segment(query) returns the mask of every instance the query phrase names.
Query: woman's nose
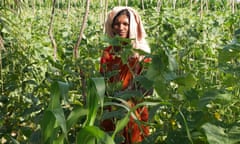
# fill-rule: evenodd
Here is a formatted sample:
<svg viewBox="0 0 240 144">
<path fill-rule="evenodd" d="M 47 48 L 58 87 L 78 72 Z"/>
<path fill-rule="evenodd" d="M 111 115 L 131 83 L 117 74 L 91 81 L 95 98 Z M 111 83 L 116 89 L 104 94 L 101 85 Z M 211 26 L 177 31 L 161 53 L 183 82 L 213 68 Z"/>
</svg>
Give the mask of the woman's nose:
<svg viewBox="0 0 240 144">
<path fill-rule="evenodd" d="M 124 29 L 124 25 L 122 24 L 120 24 L 120 28 L 119 26 L 120 30 L 123 30 Z"/>
</svg>

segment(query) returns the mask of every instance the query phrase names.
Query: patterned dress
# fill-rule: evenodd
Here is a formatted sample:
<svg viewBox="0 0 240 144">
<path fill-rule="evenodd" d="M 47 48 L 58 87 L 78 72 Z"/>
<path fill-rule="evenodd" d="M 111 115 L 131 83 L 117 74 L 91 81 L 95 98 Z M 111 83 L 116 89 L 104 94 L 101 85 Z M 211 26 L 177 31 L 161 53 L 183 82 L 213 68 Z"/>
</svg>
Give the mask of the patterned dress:
<svg viewBox="0 0 240 144">
<path fill-rule="evenodd" d="M 133 74 L 134 72 L 134 75 L 138 75 L 142 72 L 142 67 L 139 62 L 138 58 L 129 58 L 128 60 L 128 64 L 124 64 L 119 56 L 116 55 L 112 46 L 108 46 L 104 51 L 100 61 L 101 66 L 100 67 L 100 72 L 103 74 L 113 71 L 117 71 L 118 73 L 110 77 L 109 80 L 110 83 L 118 82 L 122 82 L 122 90 L 124 90 L 128 88 L 133 88 L 132 84 L 133 76 L 134 78 Z M 124 140 L 123 144 L 131 144 L 141 142 L 144 138 L 145 137 L 149 135 L 149 127 L 144 125 L 139 126 L 139 124 L 137 124 L 132 116 L 130 116 L 130 119 L 123 132 L 123 136 L 125 137 L 125 142 Z M 148 110 L 146 106 L 138 108 L 135 112 L 135 114 L 138 120 L 141 121 L 147 122 L 148 120 Z M 115 127 L 114 123 L 109 119 L 105 119 L 101 124 L 102 128 L 106 131 L 113 131 Z M 137 103 L 135 99 L 134 98 L 130 100 L 128 100 L 128 104 L 130 107 L 134 107 Z M 150 62 L 149 58 L 143 60 L 143 62 Z"/>
</svg>

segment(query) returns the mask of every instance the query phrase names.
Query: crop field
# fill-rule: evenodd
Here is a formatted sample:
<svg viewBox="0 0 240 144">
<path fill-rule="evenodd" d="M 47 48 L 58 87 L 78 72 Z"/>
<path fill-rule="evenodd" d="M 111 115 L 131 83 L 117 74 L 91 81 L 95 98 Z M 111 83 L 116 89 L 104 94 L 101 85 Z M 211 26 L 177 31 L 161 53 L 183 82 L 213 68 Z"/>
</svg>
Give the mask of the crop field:
<svg viewBox="0 0 240 144">
<path fill-rule="evenodd" d="M 146 137 L 141 144 L 240 144 L 240 2 L 236 0 L 0 0 L 0 143 L 7 144 L 119 144 L 122 139 L 121 131 L 127 123 L 132 112 L 142 106 L 147 106 L 149 110 L 149 120 L 145 124 L 150 127 L 150 136 Z M 103 49 L 112 44 L 116 43 L 116 39 L 109 39 L 104 32 L 104 24 L 108 11 L 115 6 L 131 6 L 138 11 L 141 16 L 147 35 L 147 40 L 151 48 L 151 54 L 145 54 L 153 60 L 144 66 L 144 70 L 141 75 L 134 77 L 134 82 L 139 83 L 145 89 L 153 92 L 145 97 L 137 91 L 127 90 L 119 92 L 119 86 L 107 84 L 104 77 L 100 73 L 100 59 Z M 103 131 L 100 127 L 100 121 L 106 118 L 116 118 L 116 130 L 112 133 Z M 127 108 L 124 104 L 128 98 L 134 96 L 143 101 L 132 108 Z M 114 106 L 114 111 L 110 112 L 104 111 L 106 106 Z M 123 60 L 129 55 L 129 51 L 121 54 Z"/>
</svg>

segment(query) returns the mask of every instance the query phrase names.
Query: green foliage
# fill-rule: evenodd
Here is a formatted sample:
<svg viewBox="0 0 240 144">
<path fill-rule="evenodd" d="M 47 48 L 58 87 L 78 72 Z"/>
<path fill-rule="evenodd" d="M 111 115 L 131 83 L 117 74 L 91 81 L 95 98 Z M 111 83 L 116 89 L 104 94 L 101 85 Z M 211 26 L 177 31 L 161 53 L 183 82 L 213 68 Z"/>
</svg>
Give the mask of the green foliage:
<svg viewBox="0 0 240 144">
<path fill-rule="evenodd" d="M 239 127 L 236 126 L 224 128 L 215 126 L 215 125 L 208 123 L 207 123 L 202 126 L 203 128 L 206 132 L 207 137 L 208 141 L 210 144 L 219 143 L 225 143 L 234 144 L 239 142 L 240 141 L 239 134 Z"/>
<path fill-rule="evenodd" d="M 68 94 L 68 84 L 61 82 L 53 82 L 51 88 L 51 99 L 47 109 L 45 111 L 41 123 L 42 139 L 42 143 L 48 143 L 52 144 L 57 143 L 69 143 L 68 135 L 69 131 L 73 128 L 73 126 L 77 124 L 80 119 L 85 119 L 83 123 L 80 123 L 80 129 L 76 137 L 76 143 L 82 143 L 80 142 L 89 143 L 104 143 L 114 144 L 113 139 L 106 133 L 94 125 L 97 113 L 99 107 L 98 103 L 103 103 L 104 87 L 105 89 L 103 78 L 94 78 L 89 80 L 88 85 L 88 93 L 86 101 L 86 108 L 81 106 L 77 106 L 71 110 L 69 114 L 67 120 L 64 110 L 60 101 L 63 100 L 64 96 Z"/>
<path fill-rule="evenodd" d="M 103 36 L 102 19 L 97 19 L 104 15 L 99 1 L 92 1 L 89 18 L 79 50 L 79 60 L 73 61 L 72 52 L 82 20 L 84 1 L 71 2 L 68 13 L 68 2 L 58 1 L 56 8 L 56 12 L 54 24 L 54 35 L 58 48 L 56 61 L 52 59 L 53 51 L 50 40 L 47 34 L 49 25 L 51 1 L 4 1 L 0 1 L 0 34 L 4 42 L 4 49 L 0 48 L 0 63 L 1 67 L 0 84 L 1 91 L 0 96 L 0 143 L 7 143 L 107 143 L 120 143 L 122 130 L 129 121 L 129 117 L 136 108 L 148 105 L 150 120 L 144 124 L 150 126 L 151 134 L 141 143 L 165 143 L 169 144 L 182 143 L 197 143 L 201 144 L 216 143 L 239 143 L 239 132 L 240 108 L 239 97 L 240 93 L 239 84 L 239 46 L 240 42 L 239 33 L 239 4 L 235 3 L 235 13 L 232 12 L 232 5 L 227 1 L 208 1 L 208 8 L 205 2 L 201 14 L 201 2 L 196 2 L 191 5 L 190 1 L 162 1 L 160 5 L 154 0 L 144 0 L 144 10 L 141 1 L 129 1 L 129 5 L 139 10 L 147 32 L 149 43 L 152 49 L 152 53 L 146 56 L 153 60 L 148 64 L 143 64 L 145 70 L 141 76 L 136 76 L 133 82 L 142 86 L 148 96 L 144 97 L 142 91 L 132 91 L 128 90 L 119 92 L 119 86 L 105 83 L 99 72 L 99 58 L 103 49 L 109 45 L 117 45 L 121 41 L 127 41 L 120 38 L 110 39 Z M 108 133 L 101 130 L 100 121 L 113 117 L 116 127 L 115 131 Z M 134 96 L 142 102 L 132 108 L 127 107 L 127 100 Z M 129 45 L 121 55 L 125 63 L 132 51 Z M 118 5 L 118 1 L 109 2 L 109 8 Z M 108 112 L 105 108 L 110 106 L 114 111 Z M 79 76 L 80 70 L 84 72 L 84 78 Z M 87 94 L 85 99 L 81 90 L 85 90 Z M 82 79 L 86 80 L 86 85 L 82 84 Z M 125 1 L 120 2 L 125 6 Z M 148 91 L 154 92 L 148 95 Z"/>
<path fill-rule="evenodd" d="M 79 134 L 78 132 L 76 143 L 78 144 L 82 143 L 91 144 L 115 144 L 112 138 L 105 133 L 97 127 L 91 126 L 87 126 L 85 127 L 79 131 Z"/>
<path fill-rule="evenodd" d="M 103 105 L 104 98 L 105 86 L 103 78 L 93 78 L 95 79 L 90 79 L 88 85 L 88 91 L 86 103 L 87 108 L 89 112 L 88 111 L 88 115 L 85 126 L 93 126 L 96 118 L 98 109 L 99 107 L 99 103 L 100 103 L 102 107 Z"/>
<path fill-rule="evenodd" d="M 55 139 L 60 143 L 63 143 L 62 135 L 66 138 L 67 134 L 67 129 L 66 120 L 64 114 L 64 112 L 60 104 L 60 97 L 68 92 L 68 85 L 65 84 L 61 82 L 55 82 L 52 84 L 51 91 L 51 100 L 47 109 L 45 110 L 42 123 L 41 124 L 42 129 L 43 133 L 43 143 L 54 143 Z M 58 131 L 58 127 L 60 127 L 63 134 L 59 136 L 61 137 L 57 137 Z M 58 138 L 53 139 L 51 138 L 56 137 Z"/>
</svg>

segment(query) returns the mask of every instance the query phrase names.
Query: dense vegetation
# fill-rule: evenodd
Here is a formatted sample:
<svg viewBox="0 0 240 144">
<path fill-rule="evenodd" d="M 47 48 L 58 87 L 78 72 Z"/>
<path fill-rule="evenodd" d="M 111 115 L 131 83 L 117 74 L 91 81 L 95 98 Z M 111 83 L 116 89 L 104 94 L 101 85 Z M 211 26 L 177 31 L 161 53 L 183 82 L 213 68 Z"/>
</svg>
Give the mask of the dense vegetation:
<svg viewBox="0 0 240 144">
<path fill-rule="evenodd" d="M 150 119 L 147 125 L 151 126 L 151 135 L 143 143 L 161 143 L 174 144 L 179 143 L 190 144 L 231 144 L 240 143 L 240 74 L 240 28 L 239 9 L 240 5 L 233 0 L 182 0 L 178 1 L 142 0 L 125 1 L 121 0 L 91 0 L 90 7 L 85 29 L 78 50 L 78 55 L 74 57 L 74 51 L 79 35 L 80 28 L 83 23 L 83 17 L 85 13 L 86 4 L 84 0 L 57 0 L 55 4 L 55 14 L 52 13 L 53 2 L 49 0 L 1 0 L 0 5 L 0 109 L 0 143 L 83 143 L 105 143 L 109 144 L 118 143 L 121 138 L 119 132 L 126 124 L 132 111 L 142 105 L 148 105 L 150 112 Z M 146 66 L 146 70 L 142 75 L 135 78 L 135 82 L 139 83 L 146 89 L 153 90 L 153 94 L 145 97 L 143 102 L 131 109 L 124 105 L 125 100 L 133 95 L 143 99 L 142 95 L 137 91 L 125 91 L 121 93 L 116 93 L 118 87 L 106 84 L 99 72 L 99 58 L 104 47 L 117 42 L 104 36 L 103 25 L 107 11 L 115 5 L 127 5 L 138 10 L 142 17 L 148 36 L 148 40 L 153 52 L 147 56 L 152 58 L 152 62 Z M 99 120 L 111 117 L 117 117 L 117 127 L 114 133 L 106 133 L 99 128 Z M 49 32 L 51 15 L 53 19 L 52 27 L 53 37 L 56 43 L 56 49 L 53 49 L 52 41 Z M 115 106 L 116 112 L 104 112 L 103 107 L 108 105 Z M 121 55 L 125 56 L 131 52 L 127 51 Z M 111 97 L 105 97 L 104 93 L 108 93 Z"/>
</svg>

